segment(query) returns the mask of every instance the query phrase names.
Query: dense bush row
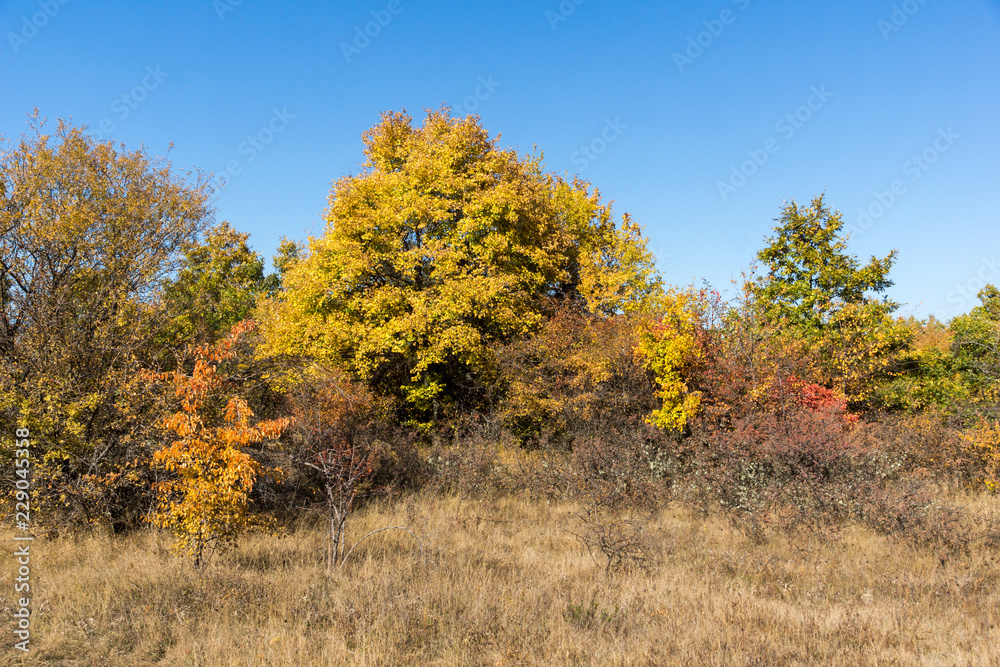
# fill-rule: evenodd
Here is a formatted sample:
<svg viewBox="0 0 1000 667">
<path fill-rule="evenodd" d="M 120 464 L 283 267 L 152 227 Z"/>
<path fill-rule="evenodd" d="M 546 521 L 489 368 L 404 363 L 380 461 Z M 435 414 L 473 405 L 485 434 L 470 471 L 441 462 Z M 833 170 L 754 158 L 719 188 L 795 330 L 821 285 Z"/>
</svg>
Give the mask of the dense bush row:
<svg viewBox="0 0 1000 667">
<path fill-rule="evenodd" d="M 898 305 L 884 297 L 896 251 L 863 264 L 847 252 L 842 219 L 819 196 L 807 206 L 788 203 L 758 259 L 762 268 L 743 276 L 728 299 L 709 289 L 663 287 L 640 229 L 626 214 L 618 219 L 589 184 L 546 173 L 539 159 L 500 149 L 474 118 L 454 119 L 444 110 L 431 112 L 419 128 L 405 114 L 388 114 L 364 136 L 367 161 L 363 173 L 334 183 L 324 235 L 302 244 L 283 240 L 268 276 L 262 259 L 228 223 L 211 224 L 210 180 L 198 174 L 177 174 L 165 161 L 119 150 L 67 125 L 3 146 L 0 156 L 0 423 L 5 434 L 26 427 L 33 436 L 34 517 L 55 528 L 107 527 L 126 531 L 148 520 L 176 531 L 179 547 L 200 559 L 206 549 L 230 543 L 246 528 L 317 506 L 331 522 L 331 563 L 343 558 L 346 517 L 367 497 L 425 485 L 470 494 L 521 493 L 583 498 L 594 512 L 680 501 L 699 511 L 721 512 L 759 538 L 772 529 L 807 529 L 833 536 L 849 521 L 956 549 L 996 536 L 940 501 L 940 484 L 996 491 L 1000 482 L 1000 292 L 989 284 L 980 293 L 981 305 L 948 323 L 894 317 Z M 13 441 L 4 437 L 0 474 L 13 489 Z"/>
</svg>

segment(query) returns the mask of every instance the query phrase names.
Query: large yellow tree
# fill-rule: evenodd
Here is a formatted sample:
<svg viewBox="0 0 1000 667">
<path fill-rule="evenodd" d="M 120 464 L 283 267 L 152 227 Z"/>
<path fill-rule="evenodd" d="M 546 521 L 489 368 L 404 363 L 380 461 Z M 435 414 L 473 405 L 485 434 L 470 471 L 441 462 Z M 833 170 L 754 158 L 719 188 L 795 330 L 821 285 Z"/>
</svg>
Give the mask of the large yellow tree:
<svg viewBox="0 0 1000 667">
<path fill-rule="evenodd" d="M 433 421 L 442 407 L 460 401 L 475 402 L 478 391 L 493 379 L 496 344 L 533 332 L 555 303 L 572 302 L 583 311 L 606 316 L 641 305 L 659 285 L 640 227 L 626 215 L 618 220 L 587 183 L 544 173 L 540 159 L 500 148 L 475 117 L 453 119 L 446 109 L 429 112 L 420 127 L 405 113 L 384 113 L 380 123 L 363 134 L 366 160 L 361 173 L 333 183 L 323 236 L 309 239 L 307 252 L 286 271 L 283 294 L 262 306 L 261 316 L 271 352 L 294 353 L 342 366 L 379 391 L 399 397 L 424 424 Z"/>
</svg>

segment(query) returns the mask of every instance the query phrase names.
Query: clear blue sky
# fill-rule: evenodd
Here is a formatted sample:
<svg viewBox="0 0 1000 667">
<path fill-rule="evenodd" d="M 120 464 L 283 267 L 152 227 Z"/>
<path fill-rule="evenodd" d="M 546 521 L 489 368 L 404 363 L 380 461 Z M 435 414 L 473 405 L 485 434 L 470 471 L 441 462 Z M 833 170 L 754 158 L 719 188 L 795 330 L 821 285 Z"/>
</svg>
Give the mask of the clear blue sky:
<svg viewBox="0 0 1000 667">
<path fill-rule="evenodd" d="M 706 279 L 722 289 L 749 264 L 787 199 L 805 202 L 821 191 L 855 228 L 850 249 L 863 257 L 899 249 L 891 296 L 915 314 L 951 317 L 974 306 L 973 293 L 982 280 L 1000 281 L 1000 0 L 843 0 L 835 3 L 764 0 L 617 3 L 599 0 L 513 0 L 491 3 L 368 0 L 357 2 L 246 0 L 178 0 L 170 3 L 85 0 L 0 0 L 0 133 L 12 139 L 26 130 L 25 117 L 36 105 L 47 118 L 66 117 L 124 143 L 162 156 L 173 141 L 170 158 L 176 167 L 198 167 L 221 175 L 234 164 L 237 172 L 217 197 L 218 217 L 251 234 L 252 245 L 269 258 L 282 235 L 300 239 L 320 231 L 331 180 L 360 170 L 363 131 L 377 122 L 381 111 L 405 109 L 419 119 L 424 109 L 449 104 L 457 112 L 475 111 L 501 143 L 528 154 L 537 145 L 551 171 L 579 173 L 644 225 L 666 281 L 679 285 Z"/>
</svg>

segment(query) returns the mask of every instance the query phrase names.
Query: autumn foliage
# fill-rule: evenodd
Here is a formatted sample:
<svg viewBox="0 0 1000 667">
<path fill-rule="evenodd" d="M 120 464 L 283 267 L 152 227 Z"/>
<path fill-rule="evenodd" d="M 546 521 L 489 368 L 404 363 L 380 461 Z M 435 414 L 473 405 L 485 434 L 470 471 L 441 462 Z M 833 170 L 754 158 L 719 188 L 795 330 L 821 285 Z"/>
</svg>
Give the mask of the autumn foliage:
<svg viewBox="0 0 1000 667">
<path fill-rule="evenodd" d="M 180 410 L 164 418 L 162 426 L 178 438 L 170 444 L 156 451 L 153 458 L 170 475 L 154 487 L 160 500 L 151 521 L 155 524 L 172 530 L 177 538 L 176 548 L 193 556 L 196 567 L 202 562 L 208 548 L 223 548 L 232 544 L 243 530 L 257 522 L 249 511 L 249 496 L 259 475 L 281 476 L 281 471 L 266 469 L 244 450 L 249 444 L 278 438 L 290 422 L 286 419 L 261 421 L 251 426 L 250 420 L 255 416 L 244 399 L 238 396 L 229 397 L 219 415 L 213 415 L 210 408 L 213 400 L 217 400 L 225 382 L 217 375 L 218 365 L 236 355 L 235 346 L 241 337 L 254 328 L 252 321 L 243 321 L 233 326 L 228 337 L 213 346 L 196 346 L 192 351 L 195 366 L 189 376 L 179 369 L 168 373 L 150 373 L 146 377 L 169 385 L 180 402 Z"/>
<path fill-rule="evenodd" d="M 636 347 L 646 369 L 650 372 L 658 387 L 657 394 L 662 404 L 648 416 L 650 422 L 667 430 L 682 431 L 701 409 L 703 397 L 699 381 L 706 368 L 710 335 L 708 318 L 718 294 L 689 290 L 681 292 L 669 291 L 661 299 L 656 317 L 648 317 L 642 324 Z"/>
<path fill-rule="evenodd" d="M 643 320 L 636 316 L 605 317 L 581 312 L 568 304 L 557 306 L 537 333 L 504 346 L 499 354 L 501 381 L 498 385 L 500 418 L 521 445 L 527 447 L 572 449 L 575 438 L 638 425 L 657 405 L 653 384 L 636 349 Z"/>
<path fill-rule="evenodd" d="M 430 111 L 421 127 L 404 113 L 384 113 L 381 122 L 363 135 L 366 160 L 362 174 L 341 178 L 332 185 L 324 235 L 309 240 L 308 251 L 290 267 L 284 279 L 285 290 L 261 309 L 269 352 L 309 356 L 329 366 L 342 366 L 377 393 L 398 397 L 406 417 L 428 429 L 470 407 L 481 407 L 497 378 L 496 348 L 538 332 L 552 299 L 571 302 L 588 314 L 605 316 L 640 306 L 659 286 L 640 227 L 626 215 L 618 219 L 589 184 L 544 172 L 539 159 L 500 148 L 474 116 L 457 120 L 444 111 Z"/>
<path fill-rule="evenodd" d="M 174 533 L 177 549 L 201 565 L 213 550 L 230 547 L 246 529 L 311 508 L 329 525 L 328 564 L 344 566 L 350 517 L 364 502 L 411 487 L 473 495 L 512 493 L 587 501 L 590 520 L 609 545 L 618 542 L 599 513 L 676 501 L 706 512 L 721 512 L 758 539 L 772 529 L 807 529 L 831 536 L 851 520 L 917 540 L 954 544 L 956 515 L 935 501 L 933 483 L 997 493 L 1000 482 L 1000 291 L 987 284 L 975 309 L 948 322 L 899 317 L 888 292 L 896 251 L 863 262 L 849 252 L 842 216 L 819 195 L 806 205 L 786 203 L 757 260 L 729 291 L 663 286 L 641 227 L 627 214 L 618 215 L 588 181 L 545 171 L 541 158 L 505 148 L 473 117 L 455 118 L 441 108 L 417 124 L 406 112 L 387 113 L 365 134 L 362 170 L 332 182 L 322 235 L 298 242 L 283 239 L 269 276 L 245 233 L 211 220 L 210 189 L 198 174 L 176 174 L 166 162 L 104 144 L 65 124 L 3 148 L 0 167 L 0 424 L 23 424 L 38 436 L 37 509 L 48 523 L 129 530 L 142 517 Z M 149 385 L 168 389 L 159 400 Z"/>
<path fill-rule="evenodd" d="M 156 417 L 138 373 L 164 351 L 156 342 L 168 324 L 157 304 L 161 280 L 180 266 L 180 249 L 195 239 L 211 217 L 211 187 L 202 174 L 181 172 L 142 149 L 130 151 L 111 142 L 97 141 L 83 129 L 61 121 L 51 128 L 37 115 L 30 120 L 31 133 L 14 142 L 0 137 L 0 426 L 5 434 L 26 426 L 37 439 L 40 490 L 36 501 L 47 510 L 39 515 L 52 524 L 130 527 L 148 492 L 148 436 Z M 168 350 L 184 347 L 177 341 L 163 341 Z"/>
</svg>

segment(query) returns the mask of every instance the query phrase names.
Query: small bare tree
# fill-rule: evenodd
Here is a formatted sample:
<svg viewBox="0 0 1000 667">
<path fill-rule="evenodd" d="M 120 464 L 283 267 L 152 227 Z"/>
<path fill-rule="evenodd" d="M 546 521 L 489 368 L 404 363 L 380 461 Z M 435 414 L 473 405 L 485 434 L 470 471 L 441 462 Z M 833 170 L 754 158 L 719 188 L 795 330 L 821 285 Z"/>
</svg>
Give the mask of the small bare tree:
<svg viewBox="0 0 1000 667">
<path fill-rule="evenodd" d="M 374 453 L 365 444 L 349 441 L 345 438 L 337 438 L 328 446 L 314 452 L 306 463 L 321 473 L 323 479 L 326 504 L 329 511 L 330 537 L 329 563 L 331 567 L 344 559 L 344 540 L 346 520 L 353 510 L 354 502 L 359 494 L 369 486 L 369 479 L 373 471 Z"/>
<path fill-rule="evenodd" d="M 599 511 L 595 506 L 589 513 L 575 515 L 581 524 L 579 532 L 567 531 L 578 539 L 597 564 L 596 552 L 602 553 L 606 559 L 605 566 L 606 571 L 625 570 L 633 568 L 648 569 L 653 563 L 642 522 L 634 519 L 603 520 Z"/>
<path fill-rule="evenodd" d="M 377 446 L 369 436 L 376 412 L 373 398 L 369 393 L 348 378 L 333 371 L 313 367 L 291 392 L 292 408 L 295 419 L 293 457 L 297 462 L 318 472 L 321 483 L 325 510 L 330 529 L 328 564 L 330 568 L 340 563 L 344 556 L 345 526 L 358 497 L 370 489 L 377 458 Z"/>
</svg>

